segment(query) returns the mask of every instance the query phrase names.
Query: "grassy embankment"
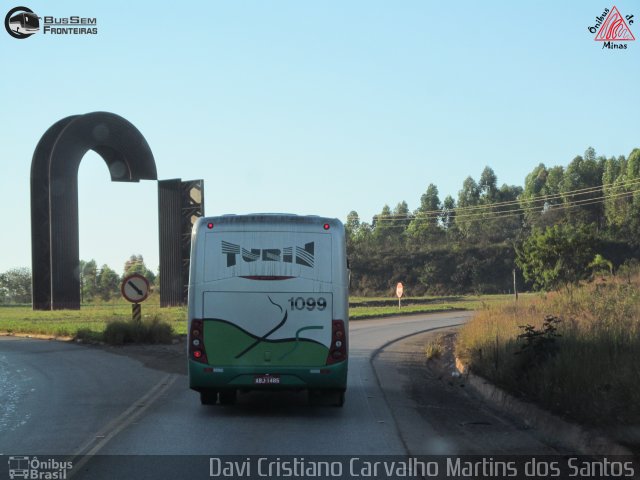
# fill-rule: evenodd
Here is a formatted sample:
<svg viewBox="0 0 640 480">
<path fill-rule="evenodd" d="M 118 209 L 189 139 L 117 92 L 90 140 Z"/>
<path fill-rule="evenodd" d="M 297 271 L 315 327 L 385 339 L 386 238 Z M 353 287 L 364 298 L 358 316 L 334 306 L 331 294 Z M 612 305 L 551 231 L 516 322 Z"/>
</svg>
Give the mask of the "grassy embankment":
<svg viewBox="0 0 640 480">
<path fill-rule="evenodd" d="M 411 297 L 403 298 L 399 309 L 397 299 L 361 297 L 350 297 L 349 318 L 353 320 L 419 313 L 428 313 L 458 310 L 476 310 L 492 304 L 503 302 L 512 297 L 509 295 L 458 295 L 460 296 L 430 297 Z"/>
<path fill-rule="evenodd" d="M 134 342 L 169 343 L 173 335 L 186 333 L 186 307 L 160 308 L 158 299 L 152 295 L 149 301 L 142 304 L 143 323 L 135 326 L 131 321 L 131 304 L 122 301 L 103 303 L 92 305 L 83 305 L 81 310 L 34 311 L 28 306 L 0 306 L 0 333 L 44 335 L 48 336 L 80 338 L 85 340 L 106 341 L 113 344 Z"/>
<path fill-rule="evenodd" d="M 623 278 L 612 277 L 574 289 L 571 293 L 565 290 L 535 297 L 517 303 L 511 302 L 489 306 L 478 313 L 475 318 L 461 329 L 455 353 L 476 373 L 511 392 L 537 403 L 550 410 L 588 425 L 606 428 L 620 440 L 638 443 L 638 439 L 629 439 L 630 428 L 640 426 L 640 363 L 637 356 L 640 351 L 640 274 Z"/>
<path fill-rule="evenodd" d="M 0 333 L 34 334 L 102 340 L 117 344 L 133 340 L 167 341 L 167 334 L 182 335 L 186 334 L 186 320 L 187 313 L 185 307 L 159 308 L 158 296 L 152 295 L 148 301 L 142 304 L 143 322 L 148 331 L 142 332 L 126 324 L 131 318 L 131 305 L 123 301 L 84 306 L 78 311 L 68 311 L 36 312 L 27 306 L 0 307 Z M 503 295 L 487 295 L 482 296 L 430 297 L 414 297 L 403 299 L 402 308 L 398 310 L 397 299 L 387 298 L 350 298 L 350 319 L 372 318 L 402 314 L 445 311 L 459 309 L 470 310 L 505 300 L 509 296 Z"/>
</svg>

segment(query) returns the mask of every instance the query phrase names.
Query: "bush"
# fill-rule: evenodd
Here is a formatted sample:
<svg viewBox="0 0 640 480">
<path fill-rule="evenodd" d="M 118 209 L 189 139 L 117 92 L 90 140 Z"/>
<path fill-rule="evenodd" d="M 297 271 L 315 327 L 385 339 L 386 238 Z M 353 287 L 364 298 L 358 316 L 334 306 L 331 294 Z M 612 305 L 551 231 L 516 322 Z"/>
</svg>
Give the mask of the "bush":
<svg viewBox="0 0 640 480">
<path fill-rule="evenodd" d="M 434 339 L 428 342 L 425 346 L 425 355 L 428 361 L 433 359 L 437 359 L 441 357 L 443 352 L 443 337 L 439 336 Z"/>
<path fill-rule="evenodd" d="M 459 333 L 455 352 L 473 371 L 515 394 L 534 401 L 548 409 L 567 416 L 586 424 L 623 430 L 625 425 L 640 425 L 640 371 L 636 355 L 640 348 L 640 283 L 637 277 L 629 284 L 627 278 L 621 279 L 611 278 L 604 283 L 592 283 L 579 288 L 570 296 L 557 291 L 533 300 L 491 307 L 479 312 Z"/>
<path fill-rule="evenodd" d="M 514 353 L 523 356 L 524 362 L 523 368 L 527 369 L 537 365 L 541 365 L 558 352 L 558 346 L 555 340 L 561 335 L 557 333 L 557 326 L 563 320 L 552 315 L 547 315 L 543 322 L 542 328 L 538 329 L 534 326 L 530 324 L 518 326 L 523 332 L 517 338 L 521 341 L 520 350 Z"/>
<path fill-rule="evenodd" d="M 74 339 L 79 340 L 86 342 L 92 343 L 102 341 L 103 337 L 103 333 L 98 331 L 92 330 L 88 328 L 79 328 L 76 332 Z"/>
<path fill-rule="evenodd" d="M 154 316 L 149 320 L 144 320 L 141 322 L 130 320 L 124 321 L 120 320 L 109 322 L 104 330 L 103 337 L 104 342 L 113 345 L 121 345 L 129 343 L 147 343 L 151 344 L 164 343 L 171 343 L 173 336 L 173 328 L 167 323 Z"/>
</svg>

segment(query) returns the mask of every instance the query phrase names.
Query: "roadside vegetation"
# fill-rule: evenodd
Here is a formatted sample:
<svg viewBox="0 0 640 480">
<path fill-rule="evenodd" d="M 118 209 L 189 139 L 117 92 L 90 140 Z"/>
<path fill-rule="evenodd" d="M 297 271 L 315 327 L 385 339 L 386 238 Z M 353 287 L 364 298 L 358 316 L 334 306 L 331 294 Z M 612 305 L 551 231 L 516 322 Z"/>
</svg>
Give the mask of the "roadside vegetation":
<svg viewBox="0 0 640 480">
<path fill-rule="evenodd" d="M 622 271 L 616 275 L 598 276 L 590 283 L 568 288 L 520 301 L 487 306 L 459 331 L 456 353 L 471 370 L 516 395 L 535 402 L 547 409 L 585 424 L 606 428 L 620 440 L 628 440 L 626 428 L 640 425 L 640 365 L 637 358 L 640 347 L 640 271 Z"/>
<path fill-rule="evenodd" d="M 397 299 L 374 297 L 354 297 L 350 298 L 349 316 L 351 320 L 422 313 L 429 313 L 459 310 L 476 310 L 492 304 L 503 302 L 513 296 L 500 294 L 494 295 L 473 295 L 413 297 L 403 298 L 399 309 Z"/>
<path fill-rule="evenodd" d="M 131 304 L 121 300 L 117 300 L 82 306 L 82 310 L 33 311 L 29 305 L 0 307 L 0 333 L 21 334 L 30 334 L 81 339 L 87 341 L 103 341 L 117 344 L 128 343 L 133 339 L 147 339 L 145 343 L 157 343 L 150 340 L 172 341 L 164 334 L 170 332 L 170 336 L 186 334 L 186 307 L 160 308 L 158 296 L 154 292 L 142 306 L 142 327 L 135 326 L 131 320 Z M 149 331 L 144 333 L 145 328 Z"/>
<path fill-rule="evenodd" d="M 186 307 L 160 308 L 158 295 L 155 291 L 142 306 L 143 323 L 139 325 L 131 321 L 131 304 L 120 300 L 83 305 L 81 310 L 34 311 L 27 305 L 0 306 L 0 334 L 31 334 L 79 339 L 85 341 L 105 342 L 111 344 L 138 343 L 163 343 L 170 342 L 172 336 L 186 335 L 187 331 L 186 321 L 187 315 Z M 456 310 L 475 310 L 484 306 L 505 301 L 509 297 L 504 295 L 462 296 L 450 297 L 414 297 L 403 300 L 402 308 L 398 308 L 397 298 L 350 298 L 350 319 L 355 320 L 399 315 Z"/>
<path fill-rule="evenodd" d="M 578 155 L 566 165 L 548 166 L 541 163 L 533 168 L 520 185 L 499 184 L 496 172 L 488 165 L 475 177 L 469 176 L 463 181 L 456 197 L 449 195 L 442 199 L 438 187 L 431 182 L 419 198 L 401 200 L 395 206 L 387 204 L 368 222 L 351 210 L 345 224 L 348 236 L 347 248 L 351 266 L 351 294 L 367 296 L 392 295 L 397 281 L 404 284 L 405 294 L 418 296 L 429 295 L 485 294 L 514 292 L 514 278 L 518 291 L 553 290 L 567 283 L 587 279 L 595 268 L 616 271 L 623 263 L 640 258 L 640 148 L 633 149 L 628 156 L 605 157 L 588 148 L 583 155 Z"/>
<path fill-rule="evenodd" d="M 440 358 L 445 350 L 444 339 L 444 335 L 438 335 L 427 343 L 424 349 L 424 353 L 427 360 L 428 361 Z"/>
</svg>

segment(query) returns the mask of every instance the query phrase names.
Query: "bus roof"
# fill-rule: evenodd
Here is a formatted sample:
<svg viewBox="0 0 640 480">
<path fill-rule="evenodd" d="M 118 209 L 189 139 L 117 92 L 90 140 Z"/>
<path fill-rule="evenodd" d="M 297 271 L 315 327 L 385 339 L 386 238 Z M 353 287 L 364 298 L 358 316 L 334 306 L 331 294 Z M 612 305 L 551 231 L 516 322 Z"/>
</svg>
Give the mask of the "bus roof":
<svg viewBox="0 0 640 480">
<path fill-rule="evenodd" d="M 342 226 L 342 222 L 338 219 L 334 218 L 323 217 L 315 215 L 302 215 L 282 213 L 254 213 L 242 215 L 229 214 L 218 216 L 200 218 L 200 223 L 206 223 L 211 222 L 215 224 L 231 225 L 236 224 L 270 224 L 285 223 L 298 224 L 317 225 L 326 223 L 333 227 Z"/>
</svg>

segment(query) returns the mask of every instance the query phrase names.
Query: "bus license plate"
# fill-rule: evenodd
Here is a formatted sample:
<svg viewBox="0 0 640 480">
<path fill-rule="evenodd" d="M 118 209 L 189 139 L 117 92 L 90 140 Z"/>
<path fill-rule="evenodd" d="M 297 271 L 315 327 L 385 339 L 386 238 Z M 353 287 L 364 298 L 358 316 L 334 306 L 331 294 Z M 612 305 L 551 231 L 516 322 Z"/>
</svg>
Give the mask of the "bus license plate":
<svg viewBox="0 0 640 480">
<path fill-rule="evenodd" d="M 275 385 L 280 384 L 280 377 L 277 375 L 256 375 L 254 378 L 254 384 L 261 385 Z"/>
</svg>

